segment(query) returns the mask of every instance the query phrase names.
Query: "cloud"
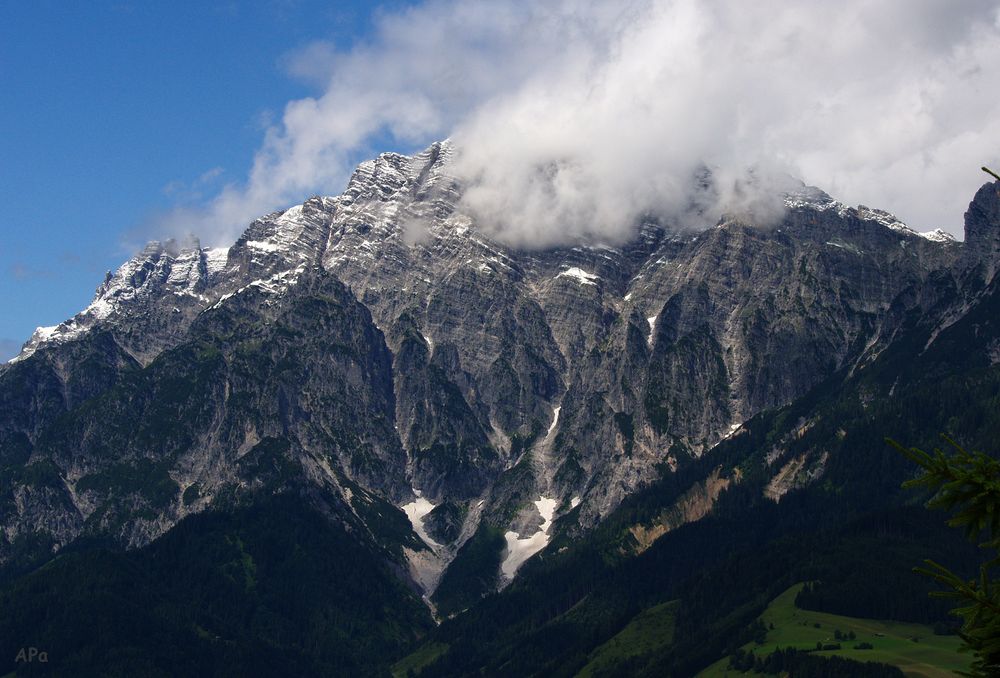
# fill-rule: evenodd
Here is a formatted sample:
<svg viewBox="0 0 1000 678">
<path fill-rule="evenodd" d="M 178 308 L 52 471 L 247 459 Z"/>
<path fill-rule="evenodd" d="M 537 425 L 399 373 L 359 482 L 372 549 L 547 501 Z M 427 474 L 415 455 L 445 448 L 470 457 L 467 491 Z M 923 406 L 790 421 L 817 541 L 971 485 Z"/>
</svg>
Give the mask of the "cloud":
<svg viewBox="0 0 1000 678">
<path fill-rule="evenodd" d="M 337 68 L 339 57 L 333 43 L 325 40 L 317 40 L 309 43 L 284 55 L 280 60 L 280 65 L 287 74 L 306 83 L 321 87 L 325 85 L 334 69 Z"/>
<path fill-rule="evenodd" d="M 707 224 L 726 210 L 769 214 L 774 206 L 765 199 L 789 173 L 848 201 L 891 209 L 917 229 L 943 228 L 960 235 L 962 211 L 980 181 L 979 165 L 1000 163 L 1000 13 L 997 1 L 847 0 L 841 3 L 787 2 L 736 3 L 695 0 L 638 0 L 620 3 L 574 0 L 541 3 L 432 0 L 405 10 L 379 15 L 369 41 L 341 49 L 324 42 L 307 45 L 284 60 L 285 70 L 320 87 L 321 94 L 287 103 L 280 122 L 269 127 L 245 182 L 229 184 L 205 207 L 171 214 L 166 225 L 200 231 L 216 242 L 231 241 L 251 218 L 316 192 L 339 193 L 357 157 L 384 139 L 414 149 L 449 135 L 461 150 L 456 169 L 467 188 L 464 203 L 497 238 L 518 246 L 544 246 L 588 240 L 619 242 L 631 236 L 636 219 L 648 213 L 690 221 L 692 203 L 701 209 L 700 223 Z M 698 190 L 706 167 L 711 170 L 710 191 Z"/>
<path fill-rule="evenodd" d="M 43 268 L 35 267 L 23 262 L 14 262 L 9 269 L 10 275 L 16 280 L 21 281 L 25 281 L 51 278 L 55 278 L 55 272 L 47 268 Z"/>
<path fill-rule="evenodd" d="M 204 172 L 196 179 L 190 183 L 179 180 L 170 181 L 160 190 L 165 196 L 172 197 L 179 201 L 188 202 L 202 200 L 204 191 L 211 188 L 224 173 L 224 169 L 220 167 L 214 167 Z"/>
</svg>

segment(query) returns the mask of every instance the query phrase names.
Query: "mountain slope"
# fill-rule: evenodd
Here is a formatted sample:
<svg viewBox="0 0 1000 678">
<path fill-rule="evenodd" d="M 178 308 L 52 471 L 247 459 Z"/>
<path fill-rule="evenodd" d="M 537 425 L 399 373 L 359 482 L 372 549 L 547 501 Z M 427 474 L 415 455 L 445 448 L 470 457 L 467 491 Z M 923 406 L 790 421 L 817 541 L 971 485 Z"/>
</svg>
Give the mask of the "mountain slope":
<svg viewBox="0 0 1000 678">
<path fill-rule="evenodd" d="M 827 474 L 839 461 L 831 450 L 780 445 L 764 469 L 720 470 L 702 463 L 758 417 L 838 384 L 894 347 L 938 336 L 977 309 L 996 269 L 997 216 L 995 183 L 983 187 L 970 210 L 967 243 L 914 233 L 883 211 L 846 207 L 818 190 L 800 186 L 784 196 L 787 211 L 780 224 L 765 229 L 734 215 L 695 233 L 652 218 L 639 225 L 635 241 L 625 246 L 587 245 L 544 251 L 516 251 L 489 238 L 463 209 L 461 184 L 447 173 L 457 151 L 446 141 L 414 156 L 385 154 L 360 166 L 341 196 L 312 198 L 299 206 L 259 218 L 229 250 L 154 243 L 106 279 L 89 309 L 56 328 L 39 329 L 18 358 L 0 369 L 0 478 L 0 559 L 14 571 L 88 534 L 131 548 L 146 545 L 192 512 L 229 508 L 283 491 L 301 493 L 369 548 L 381 548 L 389 563 L 451 614 L 511 581 L 520 563 L 550 542 L 587 534 L 642 488 L 688 476 L 685 501 L 667 509 L 670 517 L 636 531 L 649 537 L 706 515 L 729 484 L 764 475 L 772 501 Z M 812 425 L 806 415 L 784 438 Z"/>
<path fill-rule="evenodd" d="M 126 553 L 89 548 L 63 554 L 45 567 L 0 590 L 0 670 L 37 675 L 123 676 L 218 675 L 380 675 L 402 648 L 433 625 L 425 606 L 382 563 L 379 555 L 358 545 L 357 541 L 303 501 L 285 495 L 228 514 L 212 511 L 189 517 L 151 545 Z M 17 664 L 15 658 L 20 647 L 38 647 L 47 652 L 47 663 Z"/>
<path fill-rule="evenodd" d="M 745 628 L 783 588 L 804 580 L 822 580 L 824 587 L 817 598 L 837 607 L 826 611 L 863 617 L 944 624 L 948 607 L 925 597 L 932 584 L 910 570 L 927 557 L 971 574 L 980 557 L 975 548 L 943 525 L 945 517 L 917 507 L 925 497 L 901 489 L 900 485 L 916 471 L 884 442 L 885 436 L 928 449 L 940 443 L 938 435 L 945 431 L 972 448 L 994 452 L 1000 429 L 1000 368 L 993 347 L 1000 335 L 996 322 L 1000 280 L 985 283 L 976 273 L 965 296 L 955 293 L 953 279 L 940 280 L 941 289 L 926 294 L 940 301 L 933 312 L 911 312 L 888 345 L 859 364 L 841 371 L 789 406 L 759 414 L 702 457 L 628 499 L 584 539 L 559 539 L 508 589 L 440 627 L 428 642 L 447 647 L 421 675 L 473 675 L 480 671 L 545 675 L 573 675 L 594 651 L 644 611 L 679 598 L 674 638 L 640 663 L 615 668 L 627 675 L 692 675 L 750 639 Z M 696 515 L 677 520 L 690 507 L 692 492 L 712 477 L 729 480 Z M 996 185 L 987 185 L 975 199 L 996 195 Z"/>
</svg>

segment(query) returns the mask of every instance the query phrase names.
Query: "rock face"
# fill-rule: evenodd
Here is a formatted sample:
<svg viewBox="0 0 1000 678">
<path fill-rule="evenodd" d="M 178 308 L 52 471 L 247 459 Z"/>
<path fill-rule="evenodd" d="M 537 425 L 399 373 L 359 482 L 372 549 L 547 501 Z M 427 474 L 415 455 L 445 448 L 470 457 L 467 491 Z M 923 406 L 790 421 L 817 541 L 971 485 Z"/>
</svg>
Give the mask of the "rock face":
<svg viewBox="0 0 1000 678">
<path fill-rule="evenodd" d="M 200 314 L 188 331 L 186 341 L 163 352 L 144 369 L 133 367 L 117 384 L 73 409 L 71 402 L 57 424 L 20 434 L 31 449 L 21 469 L 30 479 L 14 487 L 14 505 L 4 512 L 7 539 L 18 537 L 27 521 L 40 519 L 34 507 L 43 504 L 62 508 L 57 539 L 81 532 L 107 534 L 129 546 L 145 544 L 188 513 L 222 502 L 234 502 L 247 493 L 304 486 L 353 511 L 351 486 L 376 487 L 395 503 L 409 495 L 405 456 L 395 432 L 392 358 L 367 312 L 341 283 L 321 269 L 301 269 L 279 297 L 253 284 Z M 49 353 L 44 351 L 13 367 L 2 376 L 8 380 Z"/>
<path fill-rule="evenodd" d="M 0 560 L 15 557 L 18 540 L 42 536 L 53 550 L 82 534 L 110 535 L 129 547 L 149 542 L 188 513 L 294 487 L 407 563 L 415 581 L 436 582 L 449 563 L 465 572 L 486 562 L 498 582 L 505 531 L 527 540 L 540 531 L 589 529 L 636 489 L 707 451 L 758 412 L 788 403 L 824 380 L 880 352 L 912 315 L 949 302 L 964 275 L 991 279 L 1000 261 L 1000 195 L 994 183 L 981 188 L 968 212 L 966 245 L 939 234 L 915 234 L 884 211 L 846 206 L 805 185 L 785 196 L 786 213 L 779 225 L 765 228 L 731 217 L 694 232 L 653 220 L 638 225 L 636 239 L 626 247 L 584 246 L 543 251 L 515 251 L 487 238 L 462 208 L 462 186 L 448 172 L 456 150 L 445 141 L 411 157 L 387 153 L 358 167 L 342 195 L 318 198 L 256 220 L 229 250 L 154 243 L 106 279 L 90 307 L 56 328 L 40 328 L 15 360 L 0 369 Z M 414 506 L 420 500 L 422 541 L 395 507 Z M 555 513 L 542 517 L 539 502 Z"/>
<path fill-rule="evenodd" d="M 964 256 L 969 267 L 974 269 L 984 284 L 988 284 L 995 276 L 1000 258 L 1000 203 L 1000 181 L 983 185 L 976 194 L 965 215 L 966 232 L 965 239 Z"/>
</svg>

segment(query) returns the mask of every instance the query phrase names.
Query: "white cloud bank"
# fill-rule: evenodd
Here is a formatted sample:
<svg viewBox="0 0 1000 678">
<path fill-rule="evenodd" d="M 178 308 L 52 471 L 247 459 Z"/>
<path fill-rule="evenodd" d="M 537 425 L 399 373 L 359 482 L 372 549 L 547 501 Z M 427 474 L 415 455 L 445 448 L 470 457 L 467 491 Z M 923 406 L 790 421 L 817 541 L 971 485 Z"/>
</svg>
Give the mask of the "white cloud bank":
<svg viewBox="0 0 1000 678">
<path fill-rule="evenodd" d="M 614 3 L 578 0 L 544 2 L 432 0 L 405 11 L 380 15 L 370 41 L 342 52 L 322 42 L 308 45 L 285 61 L 288 73 L 320 84 L 322 95 L 289 102 L 279 123 L 269 129 L 245 183 L 228 187 L 203 209 L 172 215 L 172 223 L 230 241 L 251 218 L 316 192 L 339 193 L 357 155 L 388 134 L 413 149 L 450 135 L 462 151 L 456 168 L 467 185 L 466 204 L 498 238 L 518 246 L 544 246 L 586 239 L 618 243 L 630 235 L 636 218 L 646 212 L 677 214 L 691 207 L 693 176 L 703 164 L 713 168 L 717 201 L 710 210 L 768 210 L 751 189 L 786 171 L 847 201 L 890 209 L 920 231 L 939 227 L 961 236 L 961 214 L 983 177 L 978 166 L 1000 161 L 1000 3 L 996 0 L 847 0 L 841 3 L 650 0 Z"/>
</svg>

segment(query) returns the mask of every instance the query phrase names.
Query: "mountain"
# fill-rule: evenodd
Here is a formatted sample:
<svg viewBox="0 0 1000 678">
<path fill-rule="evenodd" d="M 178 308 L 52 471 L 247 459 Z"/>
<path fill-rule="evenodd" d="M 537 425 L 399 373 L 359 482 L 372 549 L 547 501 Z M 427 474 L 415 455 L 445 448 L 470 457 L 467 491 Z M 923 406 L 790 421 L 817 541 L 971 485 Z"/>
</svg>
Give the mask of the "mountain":
<svg viewBox="0 0 1000 678">
<path fill-rule="evenodd" d="M 510 649 L 543 638 L 551 621 L 586 599 L 609 618 L 606 627 L 583 624 L 591 644 L 650 605 L 677 599 L 681 583 L 747 549 L 758 559 L 812 518 L 839 559 L 859 537 L 842 526 L 913 504 L 897 489 L 907 470 L 878 445 L 885 434 L 920 443 L 945 430 L 985 446 L 996 423 L 989 413 L 1000 337 L 992 324 L 1000 246 L 1000 192 L 994 182 L 980 188 L 968 210 L 964 243 L 939 232 L 916 234 L 885 211 L 843 205 L 819 190 L 799 184 L 786 194 L 781 223 L 765 227 L 735 214 L 694 231 L 651 215 L 626 246 L 590 244 L 540 251 L 512 249 L 491 238 L 462 207 L 463 186 L 449 171 L 459 150 L 444 141 L 413 157 L 387 153 L 358 167 L 342 195 L 318 198 L 257 219 L 229 249 L 154 242 L 103 281 L 89 307 L 57 327 L 39 329 L 0 376 L 0 582 L 9 582 L 0 603 L 31 611 L 20 586 L 66 586 L 57 566 L 129 571 L 152 559 L 186 563 L 179 533 L 196 534 L 208 544 L 235 544 L 230 515 L 249 516 L 275 498 L 296 498 L 275 514 L 294 524 L 300 514 L 320 517 L 337 548 L 303 544 L 304 550 L 372 562 L 356 585 L 384 593 L 408 621 L 392 634 L 395 656 L 429 632 L 431 615 L 454 618 L 430 633 L 441 646 L 468 645 L 461 656 L 445 651 L 436 664 L 448 676 L 511 660 Z M 384 670 L 363 645 L 332 661 L 323 649 L 294 647 L 307 670 Z M 211 618 L 207 655 L 240 631 L 226 611 Z M 182 602 L 157 623 L 184 639 L 197 604 Z M 593 647 L 571 643 L 571 656 L 541 652 L 538 666 L 570 666 Z M 702 660 L 674 649 L 649 664 L 680 672 Z M 787 573 L 808 574 L 803 540 L 788 551 Z M 227 572 L 230 555 L 212 546 L 202 567 Z M 689 629 L 706 630 L 729 601 L 705 609 Z M 289 648 L 289 637 L 259 632 L 275 648 Z M 343 610 L 347 602 L 330 593 L 325 610 Z M 917 540 L 906 520 L 897 543 Z M 476 624 L 496 631 L 490 640 L 473 629 Z M 677 614 L 698 616 L 683 599 Z M 280 567 L 266 585 L 282 586 Z M 268 561 L 261 546 L 249 562 Z"/>
</svg>

